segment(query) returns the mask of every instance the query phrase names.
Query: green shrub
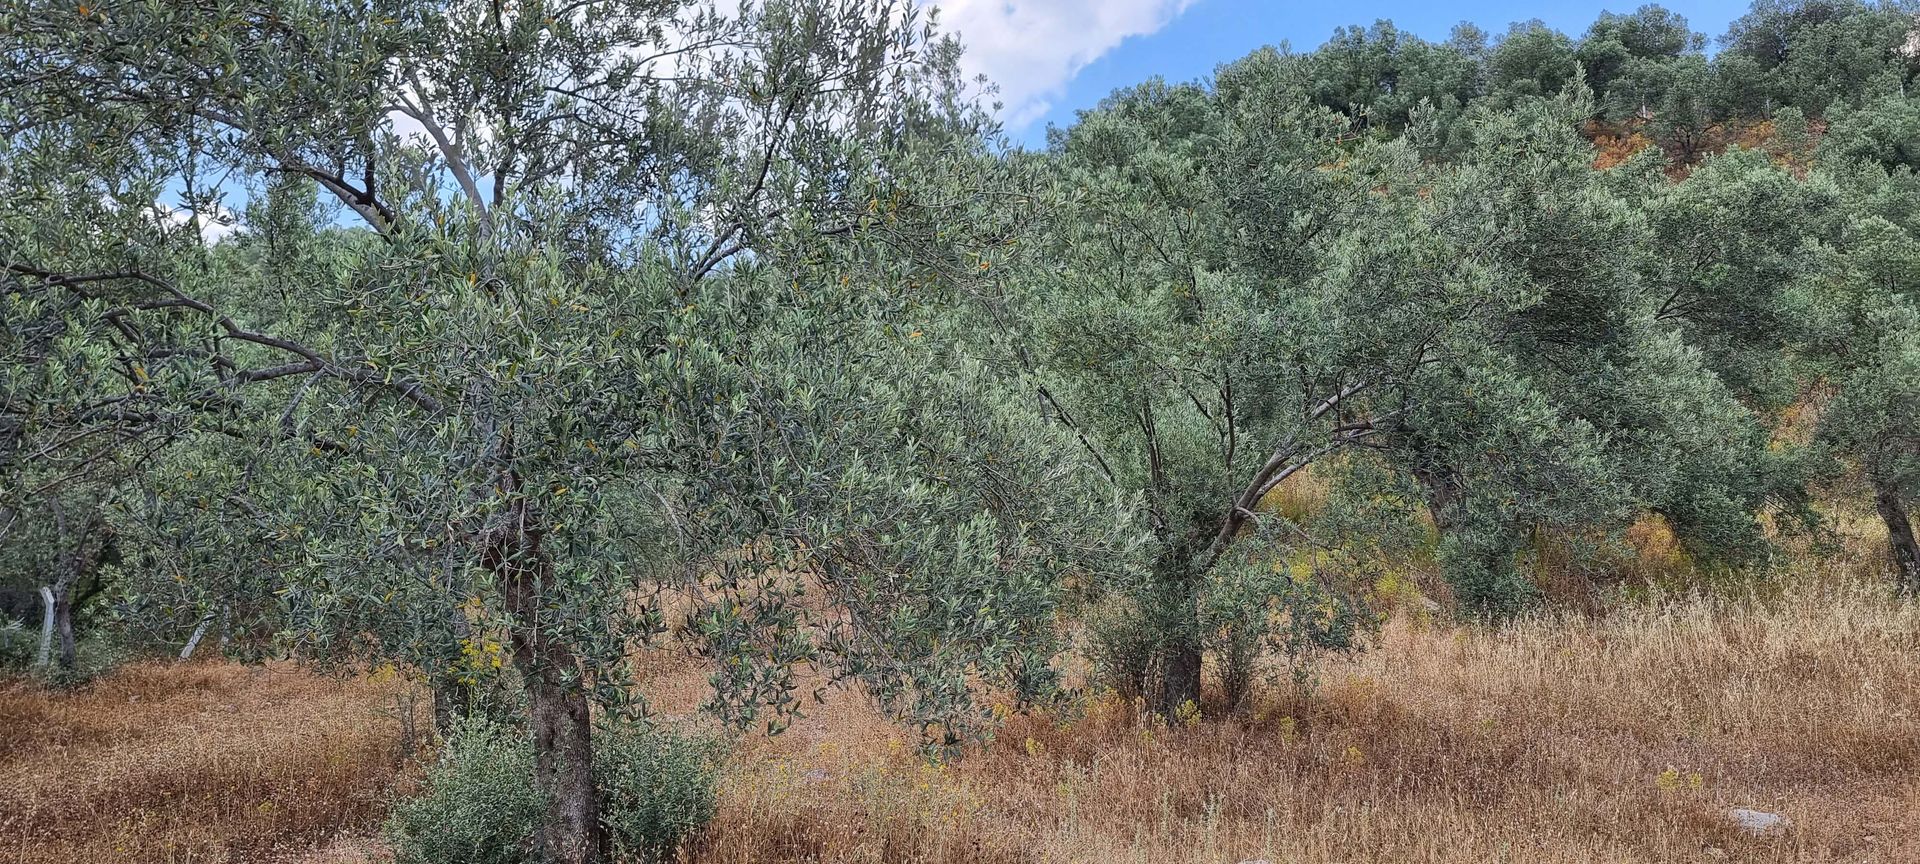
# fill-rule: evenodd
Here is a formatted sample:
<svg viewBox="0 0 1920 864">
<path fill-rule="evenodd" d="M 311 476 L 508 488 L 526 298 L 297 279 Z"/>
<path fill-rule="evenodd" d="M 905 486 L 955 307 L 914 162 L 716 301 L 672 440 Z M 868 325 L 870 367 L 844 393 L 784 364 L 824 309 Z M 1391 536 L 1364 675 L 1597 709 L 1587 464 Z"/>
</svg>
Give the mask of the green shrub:
<svg viewBox="0 0 1920 864">
<path fill-rule="evenodd" d="M 711 739 L 677 734 L 655 727 L 637 725 L 603 730 L 596 751 L 596 783 L 602 796 L 602 820 L 619 860 L 636 860 L 649 863 L 669 860 L 685 837 L 708 822 L 714 815 L 717 797 L 718 747 Z"/>
<path fill-rule="evenodd" d="M 39 633 L 37 629 L 29 628 L 22 622 L 0 616 L 0 671 L 19 672 L 28 670 L 32 664 L 37 648 Z"/>
<path fill-rule="evenodd" d="M 40 673 L 49 686 L 74 688 L 83 686 L 123 665 L 133 658 L 134 652 L 118 633 L 94 624 L 86 628 L 76 640 L 76 665 L 71 669 L 63 669 L 57 666 L 57 641 L 56 646 L 56 663 Z"/>
<path fill-rule="evenodd" d="M 1093 667 L 1094 680 L 1111 688 L 1125 700 L 1141 698 L 1152 673 L 1162 640 L 1161 634 L 1136 602 L 1123 596 L 1112 595 L 1093 605 L 1084 616 L 1087 639 L 1087 653 Z"/>
<path fill-rule="evenodd" d="M 1540 594 L 1538 588 L 1518 565 L 1519 554 L 1510 538 L 1496 533 L 1456 530 L 1443 538 L 1436 552 L 1436 557 L 1462 611 L 1471 617 L 1495 621 L 1511 619 L 1533 604 Z"/>
<path fill-rule="evenodd" d="M 1298 682 L 1307 680 L 1319 654 L 1356 650 L 1362 637 L 1379 623 L 1359 591 L 1370 580 L 1355 576 L 1367 571 L 1338 554 L 1304 551 L 1276 560 L 1255 559 L 1223 563 L 1208 575 L 1200 607 L 1204 645 L 1216 656 L 1226 710 L 1239 708 L 1252 687 L 1261 655 L 1270 649 L 1284 657 Z"/>
<path fill-rule="evenodd" d="M 31 674 L 48 687 L 63 688 L 80 687 L 126 662 L 131 654 L 127 645 L 106 628 L 95 626 L 81 630 L 75 646 L 76 664 L 71 670 L 58 666 L 58 641 L 51 643 L 48 666 L 41 668 L 34 667 L 42 633 L 37 621 L 18 621 L 0 617 L 0 672 L 12 674 Z"/>
<path fill-rule="evenodd" d="M 438 762 L 429 769 L 420 795 L 397 802 L 383 830 L 398 864 L 520 864 L 534 859 L 533 840 L 544 804 L 533 783 L 531 746 L 525 737 L 507 728 L 481 720 L 471 719 L 459 722 L 449 731 Z"/>
</svg>

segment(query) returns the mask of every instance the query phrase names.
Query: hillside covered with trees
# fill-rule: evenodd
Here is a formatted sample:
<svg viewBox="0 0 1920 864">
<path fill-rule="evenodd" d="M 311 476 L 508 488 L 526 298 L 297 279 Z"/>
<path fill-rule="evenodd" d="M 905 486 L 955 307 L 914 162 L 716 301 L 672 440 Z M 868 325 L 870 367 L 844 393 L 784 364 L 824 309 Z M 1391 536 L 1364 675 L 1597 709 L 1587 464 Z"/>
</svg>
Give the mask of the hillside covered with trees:
<svg viewBox="0 0 1920 864">
<path fill-rule="evenodd" d="M 292 666 L 423 699 L 421 743 L 363 781 L 408 789 L 369 815 L 398 861 L 667 860 L 690 832 L 698 860 L 840 860 L 821 852 L 727 858 L 714 767 L 850 692 L 899 725 L 897 746 L 930 767 L 1072 751 L 1066 715 L 1205 742 L 1215 755 L 1294 743 L 1296 715 L 1375 736 L 1312 764 L 1359 771 L 1404 743 L 1392 718 L 1345 707 L 1327 671 L 1399 644 L 1440 665 L 1447 633 L 1565 646 L 1659 637 L 1662 603 L 1747 603 L 1744 621 L 1828 640 L 1833 609 L 1797 607 L 1813 575 L 1858 593 L 1857 651 L 1820 643 L 1837 682 L 1920 640 L 1920 430 L 1920 6 L 1832 0 L 1762 0 L 1724 34 L 1704 35 L 1659 5 L 1603 15 L 1582 35 L 1527 22 L 1428 41 L 1383 22 L 1340 30 L 1311 53 L 1265 48 L 1188 84 L 1151 80 L 1118 91 L 1034 150 L 1009 146 L 933 12 L 907 0 L 747 0 L 727 9 L 694 2 L 17 2 L 0 17 L 0 651 L 18 706 L 95 698 L 159 657 Z M 1871 781 L 1911 789 L 1916 750 L 1859 759 Z M 1870 712 L 1916 723 L 1920 682 L 1899 677 Z M 0 815 L 0 836 L 58 824 Z"/>
</svg>

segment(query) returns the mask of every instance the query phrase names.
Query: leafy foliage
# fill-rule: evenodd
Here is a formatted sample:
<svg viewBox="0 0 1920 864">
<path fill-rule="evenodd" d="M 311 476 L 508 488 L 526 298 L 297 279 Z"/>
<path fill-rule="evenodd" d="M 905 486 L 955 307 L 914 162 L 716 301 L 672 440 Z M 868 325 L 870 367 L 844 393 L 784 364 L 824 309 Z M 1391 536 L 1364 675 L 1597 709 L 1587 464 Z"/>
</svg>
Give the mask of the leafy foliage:
<svg viewBox="0 0 1920 864">
<path fill-rule="evenodd" d="M 544 805 L 532 779 L 533 752 L 525 737 L 484 721 L 467 721 L 449 730 L 438 759 L 428 768 L 421 793 L 394 802 L 383 832 L 400 864 L 439 864 L 453 860 L 479 864 L 521 864 L 534 856 L 533 842 Z"/>
<path fill-rule="evenodd" d="M 681 735 L 664 729 L 635 725 L 601 737 L 596 762 L 597 779 L 603 794 L 603 818 L 616 851 L 628 859 L 646 862 L 669 862 L 684 838 L 713 818 L 717 799 L 717 747 L 714 741 Z"/>
</svg>

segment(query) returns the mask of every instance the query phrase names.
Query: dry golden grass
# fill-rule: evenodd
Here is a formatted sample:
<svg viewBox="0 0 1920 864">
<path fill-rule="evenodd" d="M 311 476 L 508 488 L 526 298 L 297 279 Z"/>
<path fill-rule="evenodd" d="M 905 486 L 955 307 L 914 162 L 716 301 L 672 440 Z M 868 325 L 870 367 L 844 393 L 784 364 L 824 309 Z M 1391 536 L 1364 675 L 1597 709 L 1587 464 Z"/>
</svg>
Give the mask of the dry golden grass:
<svg viewBox="0 0 1920 864">
<path fill-rule="evenodd" d="M 1595 148 L 1593 167 L 1600 170 L 1608 170 L 1626 162 L 1642 150 L 1656 145 L 1652 139 L 1638 129 L 1631 126 L 1616 128 L 1590 122 L 1585 131 Z"/>
<path fill-rule="evenodd" d="M 1313 689 L 1271 684 L 1238 716 L 1167 729 L 1112 698 L 1088 698 L 1048 715 L 1012 716 L 996 741 L 945 767 L 918 758 L 911 735 L 877 717 L 855 693 L 836 693 L 783 736 L 742 740 L 724 778 L 719 816 L 683 856 L 685 864 L 772 862 L 1296 862 L 1920 862 L 1920 606 L 1893 599 L 1881 575 L 1884 542 L 1867 516 L 1836 502 L 1827 508 L 1843 541 L 1836 547 L 1801 546 L 1793 577 L 1709 594 L 1599 593 L 1596 607 L 1536 617 L 1498 629 L 1431 625 L 1420 615 L 1396 616 L 1367 653 L 1324 666 Z M 393 701 L 407 690 L 399 680 L 332 682 L 279 665 L 259 672 L 228 664 L 145 665 L 130 667 L 79 693 L 53 696 L 18 683 L 0 690 L 0 860 L 47 862 L 256 861 L 352 864 L 382 860 L 371 830 L 405 760 Z M 668 718 L 689 717 L 707 692 L 701 666 L 665 650 L 642 660 L 653 705 Z M 1688 564 L 1656 522 L 1627 537 L 1644 578 L 1680 585 Z M 1780 838 L 1747 838 L 1725 820 L 1730 806 L 1787 814 L 1794 827 Z"/>
<path fill-rule="evenodd" d="M 1096 700 L 1078 717 L 1015 718 L 994 745 L 949 768 L 927 767 L 887 740 L 899 734 L 841 704 L 778 751 L 759 752 L 734 770 L 719 818 L 692 860 L 700 862 L 843 861 L 898 862 L 1230 862 L 1254 858 L 1291 862 L 1920 861 L 1920 666 L 1920 609 L 1892 602 L 1876 589 L 1809 592 L 1769 603 L 1690 601 L 1599 618 L 1547 617 L 1496 631 L 1389 625 L 1375 651 L 1330 668 L 1311 695 L 1277 687 L 1241 718 L 1167 730 L 1142 720 L 1127 706 Z M 1724 822 L 1723 810 L 1741 805 L 1785 813 L 1797 826 L 1779 840 L 1747 839 Z"/>
<path fill-rule="evenodd" d="M 49 692 L 25 681 L 0 683 L 0 862 L 249 862 L 328 845 L 340 833 L 364 833 L 381 818 L 384 794 L 407 762 L 396 700 L 410 689 L 390 675 L 347 682 L 317 677 L 284 664 L 253 668 L 219 662 L 157 663 L 135 664 L 72 693 Z"/>
<path fill-rule="evenodd" d="M 948 767 L 930 766 L 915 756 L 909 736 L 869 712 L 854 694 L 837 694 L 784 737 L 744 741 L 726 778 L 720 815 L 688 856 L 689 862 L 1231 862 L 1251 858 L 1297 862 L 1920 861 L 1920 609 L 1894 602 L 1876 587 L 1820 588 L 1813 582 L 1777 598 L 1671 601 L 1595 617 L 1542 617 L 1495 631 L 1390 623 L 1373 652 L 1327 667 L 1312 693 L 1274 686 L 1241 717 L 1165 729 L 1109 698 L 1048 716 L 1014 717 L 995 743 Z M 256 861 L 314 849 L 304 861 L 355 862 L 377 858 L 377 846 L 339 836 L 365 836 L 400 765 L 398 724 L 384 710 L 400 685 L 328 682 L 278 667 L 265 672 L 206 664 L 132 667 L 78 695 L 49 696 L 15 687 L 0 707 L 6 765 L 0 780 L 0 853 L 21 861 Z M 653 666 L 663 710 L 686 711 L 701 697 L 700 669 L 664 659 Z M 1719 815 L 1733 805 L 1785 812 L 1796 825 L 1783 839 L 1740 837 Z"/>
</svg>

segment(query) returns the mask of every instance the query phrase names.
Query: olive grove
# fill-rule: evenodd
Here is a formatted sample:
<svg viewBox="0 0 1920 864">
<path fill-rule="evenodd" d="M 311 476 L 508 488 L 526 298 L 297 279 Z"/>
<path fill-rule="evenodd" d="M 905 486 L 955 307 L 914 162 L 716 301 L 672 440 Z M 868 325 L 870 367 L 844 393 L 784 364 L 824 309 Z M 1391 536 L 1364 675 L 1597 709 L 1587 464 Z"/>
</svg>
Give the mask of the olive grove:
<svg viewBox="0 0 1920 864">
<path fill-rule="evenodd" d="M 401 668 L 430 688 L 439 720 L 496 716 L 531 740 L 541 855 L 562 862 L 600 861 L 609 851 L 594 763 L 597 730 L 648 714 L 636 651 L 671 644 L 702 658 L 721 720 L 777 733 L 817 685 L 853 684 L 950 753 L 993 726 L 992 698 L 1023 705 L 1061 693 L 1072 639 L 1093 655 L 1094 677 L 1169 720 L 1240 705 L 1265 657 L 1301 675 L 1315 652 L 1363 648 L 1412 560 L 1454 615 L 1493 627 L 1544 602 L 1537 560 L 1549 539 L 1603 546 L 1657 517 L 1696 562 L 1764 577 L 1782 536 L 1825 531 L 1816 492 L 1858 496 L 1885 527 L 1892 586 L 1920 593 L 1920 174 L 1920 47 L 1912 8 L 1838 0 L 1763 0 L 1717 43 L 1658 5 L 1602 17 L 1577 40 L 1536 21 L 1430 41 L 1385 22 L 1343 29 L 1316 52 L 1262 49 L 1190 84 L 1151 80 L 1117 91 L 1033 150 L 1009 145 L 934 9 L 906 0 L 329 0 L 69 3 L 23 0 L 0 20 L 0 616 L 25 621 L 35 669 L 77 682 L 86 631 L 172 654 L 294 659 L 341 672 Z M 1282 500 L 1309 477 L 1332 490 L 1311 514 Z"/>
</svg>

